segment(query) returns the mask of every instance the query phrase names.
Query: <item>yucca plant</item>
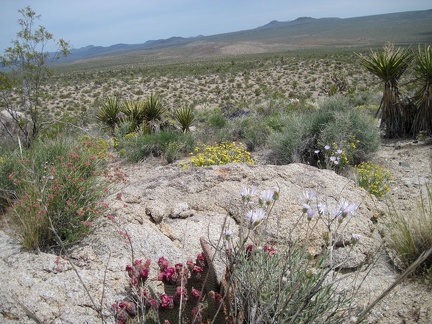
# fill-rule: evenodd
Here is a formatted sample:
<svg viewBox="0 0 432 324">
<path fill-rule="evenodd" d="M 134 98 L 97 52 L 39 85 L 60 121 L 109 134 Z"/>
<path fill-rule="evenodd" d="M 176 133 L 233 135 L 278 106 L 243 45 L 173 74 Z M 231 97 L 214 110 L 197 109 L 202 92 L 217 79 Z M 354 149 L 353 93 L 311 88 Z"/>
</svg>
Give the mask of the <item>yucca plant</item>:
<svg viewBox="0 0 432 324">
<path fill-rule="evenodd" d="M 118 97 L 113 96 L 108 98 L 104 101 L 99 109 L 96 114 L 96 119 L 104 124 L 112 130 L 110 131 L 114 134 L 115 128 L 119 121 L 119 113 L 121 112 L 121 108 L 120 103 Z"/>
<path fill-rule="evenodd" d="M 193 108 L 189 106 L 184 106 L 180 108 L 175 110 L 173 114 L 174 119 L 179 123 L 183 132 L 189 132 L 191 124 L 195 121 L 195 116 Z"/>
<path fill-rule="evenodd" d="M 414 68 L 416 76 L 416 78 L 420 85 L 414 96 L 418 110 L 413 123 L 413 133 L 416 134 L 423 132 L 429 135 L 432 135 L 432 48 L 429 44 L 423 51 L 419 45 L 418 51 L 415 56 L 415 61 L 416 63 Z"/>
<path fill-rule="evenodd" d="M 165 111 L 162 101 L 159 95 L 155 94 L 151 94 L 145 101 L 143 105 L 143 113 L 144 119 L 148 124 L 152 130 L 154 132 L 158 130 L 160 125 L 160 122 Z"/>
<path fill-rule="evenodd" d="M 409 65 L 412 59 L 412 53 L 401 48 L 395 49 L 393 44 L 386 44 L 381 51 L 375 51 L 371 50 L 367 56 L 359 55 L 362 65 L 371 73 L 378 77 L 384 84 L 383 96 L 376 115 L 381 117 L 381 128 L 385 130 L 385 136 L 391 138 L 397 136 L 404 135 L 407 131 L 407 122 L 410 118 L 410 111 L 404 111 L 404 106 L 401 101 L 401 95 L 398 88 L 398 81 Z"/>
<path fill-rule="evenodd" d="M 145 103 L 142 101 L 127 100 L 123 103 L 122 108 L 122 114 L 123 112 L 125 116 L 126 115 L 123 119 L 128 121 L 130 124 L 130 132 L 134 132 L 138 129 L 145 119 L 145 114 L 144 109 Z"/>
</svg>

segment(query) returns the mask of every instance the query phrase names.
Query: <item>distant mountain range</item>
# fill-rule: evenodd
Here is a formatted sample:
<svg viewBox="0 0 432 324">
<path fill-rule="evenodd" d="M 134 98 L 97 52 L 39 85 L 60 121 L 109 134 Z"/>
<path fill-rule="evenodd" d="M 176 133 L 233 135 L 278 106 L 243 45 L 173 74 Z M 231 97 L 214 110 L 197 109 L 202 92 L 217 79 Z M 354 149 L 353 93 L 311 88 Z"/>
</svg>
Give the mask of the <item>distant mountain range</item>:
<svg viewBox="0 0 432 324">
<path fill-rule="evenodd" d="M 201 52 L 205 55 L 216 55 L 222 53 L 222 47 L 226 53 L 230 54 L 228 47 L 237 44 L 248 44 L 248 49 L 241 52 L 248 51 L 264 51 L 323 46 L 377 46 L 389 42 L 399 45 L 412 45 L 432 43 L 432 9 L 428 10 L 403 12 L 351 18 L 321 18 L 301 17 L 291 21 L 272 21 L 267 24 L 253 29 L 208 36 L 199 36 L 186 38 L 180 37 L 173 37 L 166 39 L 150 40 L 142 44 L 117 44 L 107 47 L 89 45 L 78 49 L 73 49 L 68 57 L 61 59 L 60 63 L 73 62 L 111 56 L 123 55 L 138 52 L 142 54 L 178 50 L 177 55 L 190 53 L 190 48 L 194 49 L 193 53 Z"/>
</svg>

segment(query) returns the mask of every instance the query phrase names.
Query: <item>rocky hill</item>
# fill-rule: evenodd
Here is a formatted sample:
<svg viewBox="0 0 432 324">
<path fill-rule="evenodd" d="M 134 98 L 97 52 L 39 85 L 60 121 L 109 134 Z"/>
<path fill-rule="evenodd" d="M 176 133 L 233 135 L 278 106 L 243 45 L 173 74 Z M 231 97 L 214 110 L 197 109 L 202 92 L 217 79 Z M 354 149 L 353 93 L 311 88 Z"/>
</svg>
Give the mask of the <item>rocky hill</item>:
<svg viewBox="0 0 432 324">
<path fill-rule="evenodd" d="M 329 170 L 321 170 L 302 164 L 294 164 L 282 166 L 233 164 L 200 168 L 185 169 L 178 165 L 163 165 L 159 159 L 151 159 L 139 164 L 124 165 L 130 180 L 126 186 L 120 188 L 109 198 L 111 219 L 100 219 L 93 234 L 68 251 L 74 267 L 62 256 L 52 253 L 38 253 L 24 251 L 5 225 L 0 231 L 0 273 L 2 280 L 0 291 L 0 319 L 2 323 L 101 323 L 100 319 L 79 278 L 83 281 L 97 305 L 101 305 L 107 323 L 114 323 L 110 305 L 125 297 L 128 280 L 124 268 L 134 258 L 151 259 L 155 269 L 158 257 L 163 256 L 173 263 L 185 261 L 200 252 L 199 238 L 203 237 L 215 246 L 223 230 L 228 227 L 236 234 L 241 213 L 241 191 L 244 186 L 256 186 L 260 189 L 279 188 L 280 198 L 273 211 L 267 234 L 270 238 L 285 237 L 290 233 L 301 240 L 309 239 L 310 253 L 319 254 L 322 244 L 324 227 L 316 226 L 313 232 L 308 232 L 308 221 L 302 214 L 303 192 L 313 190 L 331 205 L 342 199 L 356 204 L 357 209 L 346 227 L 334 252 L 335 260 L 347 259 L 343 264 L 348 275 L 339 286 L 342 291 L 351 289 L 362 283 L 355 302 L 356 309 L 361 310 L 393 282 L 399 274 L 392 264 L 379 231 L 380 218 L 385 217 L 386 209 L 384 202 L 376 199 L 357 186 L 353 180 L 336 174 Z M 430 170 L 430 145 L 424 142 L 400 141 L 385 143 L 373 159 L 392 170 L 394 181 L 389 197 L 404 205 L 407 212 L 415 208 L 420 186 L 429 180 Z M 368 323 L 430 323 L 432 319 L 432 299 L 427 287 L 415 281 L 405 281 L 375 308 L 367 319 Z M 358 245 L 351 246 L 349 242 L 353 233 L 362 235 Z M 224 265 L 218 260 L 219 276 Z"/>
</svg>

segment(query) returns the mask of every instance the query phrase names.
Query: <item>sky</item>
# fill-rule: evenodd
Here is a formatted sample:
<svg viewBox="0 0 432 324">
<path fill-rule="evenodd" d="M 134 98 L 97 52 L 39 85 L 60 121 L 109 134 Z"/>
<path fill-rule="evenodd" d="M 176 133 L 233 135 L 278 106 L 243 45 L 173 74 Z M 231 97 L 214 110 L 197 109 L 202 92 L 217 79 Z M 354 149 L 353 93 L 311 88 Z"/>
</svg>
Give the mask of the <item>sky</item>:
<svg viewBox="0 0 432 324">
<path fill-rule="evenodd" d="M 17 10 L 30 6 L 41 18 L 36 23 L 45 27 L 57 39 L 62 38 L 70 43 L 73 48 L 81 48 L 89 45 L 108 46 L 120 43 L 131 44 L 143 43 L 149 40 L 164 39 L 175 36 L 190 37 L 201 35 L 212 35 L 255 28 L 274 20 L 289 21 L 305 16 L 316 18 L 332 17 L 347 18 L 397 12 L 432 9 L 432 2 L 428 0 L 152 0 L 0 0 L 0 55 L 9 46 L 19 30 L 18 19 L 22 17 Z M 46 50 L 55 50 L 54 44 L 50 44 Z"/>
</svg>

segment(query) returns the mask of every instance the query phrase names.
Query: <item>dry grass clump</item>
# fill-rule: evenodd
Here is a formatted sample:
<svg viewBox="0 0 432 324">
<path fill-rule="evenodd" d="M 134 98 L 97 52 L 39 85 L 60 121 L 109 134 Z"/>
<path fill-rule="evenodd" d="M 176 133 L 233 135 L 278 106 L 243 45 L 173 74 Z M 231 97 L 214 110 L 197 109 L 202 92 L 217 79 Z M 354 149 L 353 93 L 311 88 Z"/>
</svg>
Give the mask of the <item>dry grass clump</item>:
<svg viewBox="0 0 432 324">
<path fill-rule="evenodd" d="M 429 183 L 420 193 L 420 197 L 418 203 L 418 210 L 408 215 L 402 212 L 394 206 L 390 205 L 388 215 L 384 221 L 383 225 L 384 229 L 383 232 L 388 246 L 395 254 L 394 260 L 397 266 L 402 269 L 406 269 L 424 252 L 432 248 L 432 191 Z M 432 257 L 425 260 L 420 268 L 419 272 L 423 272 L 429 279 L 432 279 Z"/>
</svg>

